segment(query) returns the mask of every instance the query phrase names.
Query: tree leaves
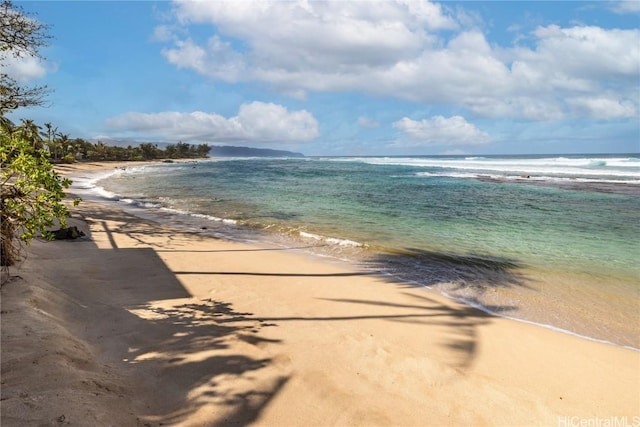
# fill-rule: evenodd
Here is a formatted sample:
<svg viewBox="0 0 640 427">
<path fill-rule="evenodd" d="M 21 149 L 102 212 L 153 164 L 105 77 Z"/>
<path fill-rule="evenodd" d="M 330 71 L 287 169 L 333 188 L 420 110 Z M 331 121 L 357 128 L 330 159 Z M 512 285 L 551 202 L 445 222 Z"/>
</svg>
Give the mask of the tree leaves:
<svg viewBox="0 0 640 427">
<path fill-rule="evenodd" d="M 14 134 L 9 135 L 3 134 L 0 140 L 0 219 L 2 225 L 2 265 L 12 265 L 19 255 L 13 241 L 16 237 L 28 245 L 36 235 L 50 236 L 46 229 L 54 225 L 54 220 L 58 219 L 62 227 L 66 225 L 66 218 L 69 214 L 68 207 L 61 202 L 65 197 L 65 190 L 71 185 L 71 181 L 61 176 L 54 171 L 47 151 L 40 149 L 34 149 L 32 142 Z"/>
</svg>

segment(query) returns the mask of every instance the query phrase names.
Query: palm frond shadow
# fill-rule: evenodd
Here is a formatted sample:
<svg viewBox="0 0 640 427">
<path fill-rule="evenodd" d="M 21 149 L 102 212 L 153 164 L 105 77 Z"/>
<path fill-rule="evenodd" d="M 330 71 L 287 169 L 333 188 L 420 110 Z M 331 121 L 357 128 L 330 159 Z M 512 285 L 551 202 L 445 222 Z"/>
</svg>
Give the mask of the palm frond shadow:
<svg viewBox="0 0 640 427">
<path fill-rule="evenodd" d="M 160 378 L 164 390 L 177 390 L 189 396 L 186 402 L 178 398 L 178 403 L 153 416 L 164 424 L 180 423 L 209 403 L 221 404 L 232 409 L 226 414 L 223 420 L 217 419 L 213 425 L 246 424 L 255 421 L 260 412 L 288 381 L 289 377 L 273 374 L 271 379 L 250 390 L 244 389 L 234 390 L 229 385 L 230 378 L 240 378 L 248 373 L 262 371 L 268 368 L 273 361 L 269 358 L 258 358 L 232 351 L 232 344 L 237 340 L 257 348 L 264 344 L 279 344 L 279 340 L 263 338 L 258 334 L 262 328 L 270 325 L 261 320 L 256 320 L 251 313 L 236 312 L 229 303 L 207 299 L 199 303 L 189 303 L 163 308 L 151 303 L 135 306 L 130 310 L 150 316 L 145 328 L 154 330 L 152 340 L 148 334 L 147 345 L 129 352 L 129 357 L 133 364 L 153 363 L 162 367 Z"/>
<path fill-rule="evenodd" d="M 288 381 L 289 377 L 283 369 L 275 369 L 269 353 L 262 350 L 265 345 L 279 345 L 279 340 L 262 336 L 261 331 L 270 325 L 249 313 L 236 311 L 228 302 L 211 300 L 194 300 L 173 272 L 149 245 L 132 248 L 108 247 L 100 250 L 91 239 L 72 243 L 62 241 L 43 242 L 32 249 L 52 285 L 60 288 L 60 293 L 77 302 L 68 306 L 67 316 L 77 335 L 96 345 L 105 361 L 119 373 L 134 379 L 146 400 L 143 409 L 137 409 L 136 416 L 147 425 L 180 424 L 212 403 L 225 409 L 224 420 L 215 415 L 213 425 L 246 425 L 255 421 L 263 409 Z M 250 384 L 232 379 L 251 377 L 255 373 L 261 380 Z M 60 262 L 55 249 L 64 247 L 67 262 Z M 128 215 L 114 215 L 112 220 L 127 223 Z M 91 273 L 90 282 L 78 277 L 79 271 Z M 96 318 L 96 322 L 87 322 L 85 316 L 88 311 Z M 97 220 L 92 232 L 101 224 Z M 104 231 L 113 234 L 112 227 Z M 150 225 L 143 232 L 154 229 Z M 109 319 L 107 324 L 99 319 Z"/>
<path fill-rule="evenodd" d="M 374 256 L 362 264 L 364 268 L 370 270 L 377 270 L 388 274 L 388 280 L 409 286 L 421 286 L 434 287 L 452 296 L 465 290 L 473 291 L 466 294 L 464 299 L 473 305 L 480 304 L 477 297 L 492 289 L 521 287 L 528 288 L 525 277 L 518 271 L 524 266 L 516 260 L 504 257 L 474 254 L 463 254 L 445 253 L 412 248 L 408 248 L 401 252 L 395 253 L 384 253 Z M 504 312 L 507 307 L 493 306 L 491 312 Z"/>
<path fill-rule="evenodd" d="M 136 331 L 135 340 L 143 344 L 133 348 L 119 337 L 110 339 L 120 355 L 126 355 L 131 365 L 146 364 L 161 372 L 157 381 L 167 381 L 162 387 L 175 393 L 174 406 L 148 415 L 165 423 L 179 423 L 211 402 L 222 403 L 232 408 L 224 420 L 215 425 L 248 424 L 256 420 L 263 409 L 285 385 L 290 377 L 280 375 L 278 370 L 270 371 L 270 379 L 254 390 L 225 391 L 224 378 L 267 371 L 275 362 L 258 351 L 232 351 L 238 344 L 257 347 L 280 343 L 261 335 L 262 328 L 277 326 L 285 322 L 338 322 L 374 319 L 416 325 L 434 325 L 446 329 L 447 335 L 440 344 L 451 350 L 454 360 L 450 364 L 462 369 L 473 362 L 479 343 L 479 327 L 491 322 L 491 316 L 470 306 L 479 303 L 483 294 L 495 288 L 526 287 L 526 280 L 517 272 L 522 266 L 515 260 L 471 254 L 449 254 L 409 248 L 401 253 L 376 255 L 362 264 L 362 270 L 347 274 L 310 275 L 327 281 L 342 276 L 375 275 L 395 284 L 401 289 L 419 286 L 438 287 L 451 294 L 473 290 L 465 299 L 472 305 L 443 304 L 425 294 L 407 293 L 415 304 L 393 304 L 373 298 L 361 299 L 326 299 L 337 304 L 355 304 L 368 308 L 358 315 L 337 315 L 333 313 L 322 316 L 291 315 L 267 317 L 237 311 L 226 301 L 205 300 L 169 306 L 158 304 L 156 300 L 188 297 L 177 276 L 187 275 L 262 276 L 305 276 L 305 273 L 279 273 L 255 271 L 171 271 L 155 252 L 188 251 L 189 241 L 169 228 L 155 227 L 150 222 L 111 208 L 103 208 L 89 205 L 81 214 L 94 223 L 96 229 L 109 235 L 123 235 L 140 244 L 140 248 L 118 248 L 115 239 L 110 239 L 112 248 L 106 250 L 104 270 L 110 273 L 112 265 L 118 265 L 117 258 L 139 256 L 138 272 L 119 272 L 124 282 L 136 282 L 136 295 L 111 305 L 109 309 L 118 311 L 131 331 Z M 485 305 L 486 309 L 496 313 L 514 312 L 518 307 L 507 305 Z M 110 288 L 95 305 L 101 308 L 114 295 Z M 197 239 L 211 239 L 196 232 L 185 232 Z M 154 261 L 153 270 L 144 267 L 152 257 Z M 161 297 L 163 286 L 172 291 Z M 154 271 L 154 277 L 148 277 L 142 271 Z"/>
</svg>

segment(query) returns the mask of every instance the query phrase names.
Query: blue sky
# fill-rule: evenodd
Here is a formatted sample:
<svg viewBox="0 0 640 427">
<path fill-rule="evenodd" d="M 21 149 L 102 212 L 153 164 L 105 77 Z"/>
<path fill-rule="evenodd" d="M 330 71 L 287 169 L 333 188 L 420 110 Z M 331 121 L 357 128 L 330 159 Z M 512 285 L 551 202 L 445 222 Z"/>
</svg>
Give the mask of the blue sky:
<svg viewBox="0 0 640 427">
<path fill-rule="evenodd" d="M 416 0 L 378 1 L 190 1 L 41 1 L 14 2 L 50 27 L 51 43 L 43 51 L 46 61 L 27 60 L 4 64 L 11 75 L 22 82 L 50 86 L 49 107 L 22 109 L 9 114 L 11 119 L 30 118 L 41 124 L 49 121 L 69 136 L 127 145 L 143 142 L 183 142 L 250 146 L 298 151 L 311 155 L 498 154 L 640 152 L 640 1 L 556 2 L 431 2 Z"/>
</svg>

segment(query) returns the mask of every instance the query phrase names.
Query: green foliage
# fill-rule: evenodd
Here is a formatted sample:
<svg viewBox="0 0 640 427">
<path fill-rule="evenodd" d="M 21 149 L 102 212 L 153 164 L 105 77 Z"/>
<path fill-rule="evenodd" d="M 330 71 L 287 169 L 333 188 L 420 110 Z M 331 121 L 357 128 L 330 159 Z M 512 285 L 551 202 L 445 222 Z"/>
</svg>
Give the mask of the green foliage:
<svg viewBox="0 0 640 427">
<path fill-rule="evenodd" d="M 189 158 L 201 158 L 206 157 L 211 148 L 206 144 L 202 144 L 198 146 L 180 142 L 176 144 L 168 144 L 164 151 L 157 149 L 157 153 L 161 156 L 160 158 L 180 159 Z"/>
<path fill-rule="evenodd" d="M 17 58 L 28 57 L 42 59 L 38 51 L 46 44 L 49 37 L 46 33 L 47 27 L 26 14 L 21 8 L 14 5 L 8 0 L 2 0 L 0 4 L 0 239 L 0 265 L 5 266 L 14 264 L 20 256 L 20 241 L 27 244 L 39 233 L 45 234 L 48 227 L 52 226 L 56 217 L 64 224 L 68 211 L 65 205 L 61 203 L 65 195 L 63 190 L 69 187 L 70 181 L 62 178 L 53 170 L 37 125 L 31 120 L 22 120 L 22 126 L 16 127 L 4 115 L 18 108 L 43 105 L 47 90 L 45 86 L 25 87 L 5 72 L 6 59 L 10 57 Z M 49 142 L 51 143 L 51 129 L 49 124 Z"/>
<path fill-rule="evenodd" d="M 18 127 L 0 114 L 0 222 L 1 240 L 0 266 L 12 265 L 19 257 L 19 242 L 28 244 L 38 233 L 48 237 L 47 229 L 51 227 L 57 218 L 64 227 L 65 219 L 69 214 L 67 206 L 61 202 L 65 196 L 64 190 L 70 186 L 71 181 L 58 175 L 53 168 L 53 163 L 74 163 L 77 159 L 96 161 L 118 161 L 190 158 L 206 157 L 210 149 L 207 144 L 193 145 L 181 142 L 167 145 L 164 151 L 156 145 L 146 143 L 136 147 L 107 146 L 101 142 L 94 144 L 79 138 L 70 139 L 68 135 L 60 133 L 49 123 L 45 123 L 45 131 L 31 120 L 23 119 Z"/>
<path fill-rule="evenodd" d="M 19 257 L 19 241 L 29 244 L 33 238 L 40 234 L 49 237 L 48 228 L 54 225 L 54 220 L 58 219 L 63 227 L 69 213 L 68 208 L 62 202 L 65 196 L 64 190 L 70 186 L 71 181 L 58 175 L 53 169 L 47 150 L 36 148 L 33 142 L 20 136 L 20 132 L 4 133 L 0 137 L 0 191 L 1 265 L 5 266 L 14 264 Z"/>
</svg>

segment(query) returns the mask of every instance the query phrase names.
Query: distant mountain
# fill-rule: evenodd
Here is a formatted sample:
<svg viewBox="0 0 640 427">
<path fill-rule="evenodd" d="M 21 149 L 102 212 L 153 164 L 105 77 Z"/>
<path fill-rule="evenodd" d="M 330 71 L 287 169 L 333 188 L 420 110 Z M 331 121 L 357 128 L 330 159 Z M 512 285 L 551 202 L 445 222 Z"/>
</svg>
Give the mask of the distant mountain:
<svg viewBox="0 0 640 427">
<path fill-rule="evenodd" d="M 304 157 L 304 154 L 282 150 L 278 150 L 258 148 L 227 146 L 210 146 L 209 156 L 216 157 L 214 156 L 223 157 Z"/>
</svg>

